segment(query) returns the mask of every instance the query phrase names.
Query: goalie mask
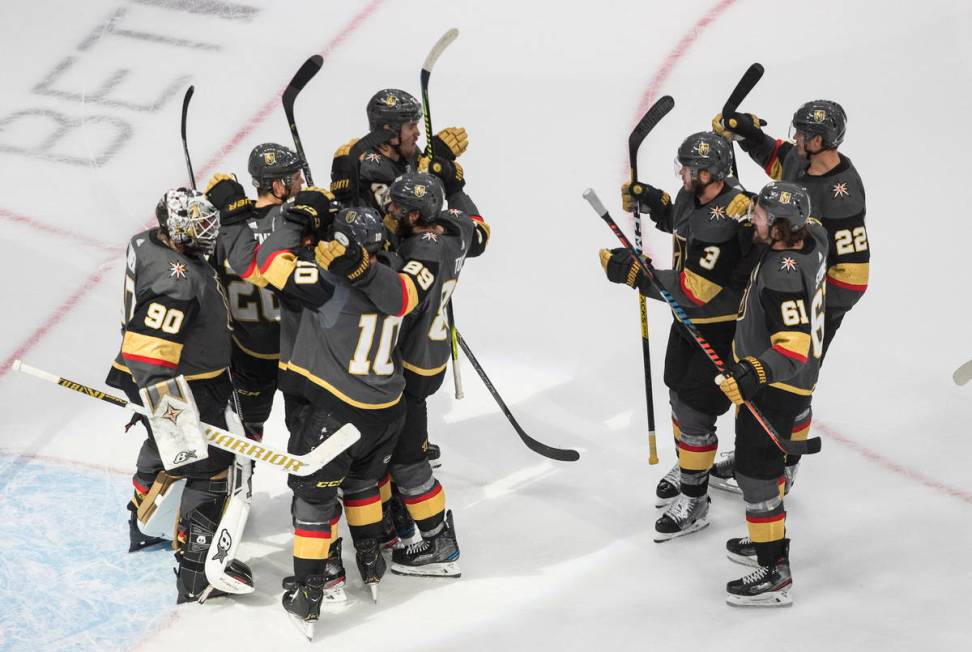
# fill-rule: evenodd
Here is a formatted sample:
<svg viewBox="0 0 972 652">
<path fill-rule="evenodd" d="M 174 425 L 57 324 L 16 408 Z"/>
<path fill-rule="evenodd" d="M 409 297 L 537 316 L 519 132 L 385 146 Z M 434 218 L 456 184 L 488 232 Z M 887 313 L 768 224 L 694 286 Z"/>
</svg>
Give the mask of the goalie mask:
<svg viewBox="0 0 972 652">
<path fill-rule="evenodd" d="M 186 253 L 207 256 L 213 253 L 220 227 L 219 212 L 207 199 L 204 193 L 192 189 L 178 188 L 167 191 L 157 204 L 156 215 L 161 230 L 172 243 L 183 248 Z"/>
</svg>

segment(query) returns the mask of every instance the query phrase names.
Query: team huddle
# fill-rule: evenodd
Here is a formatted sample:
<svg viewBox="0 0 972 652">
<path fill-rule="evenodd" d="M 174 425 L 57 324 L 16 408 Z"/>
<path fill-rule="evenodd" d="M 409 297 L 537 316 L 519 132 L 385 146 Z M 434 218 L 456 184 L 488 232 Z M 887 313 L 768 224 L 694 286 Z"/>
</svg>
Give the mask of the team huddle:
<svg viewBox="0 0 972 652">
<path fill-rule="evenodd" d="M 811 399 L 824 358 L 845 315 L 862 296 L 868 284 L 869 249 L 866 230 L 864 185 L 849 158 L 838 151 L 846 132 L 846 114 L 837 102 L 818 100 L 801 105 L 792 118 L 792 142 L 770 137 L 761 130 L 765 123 L 753 114 L 718 114 L 712 121 L 712 130 L 689 135 L 678 149 L 676 170 L 683 184 L 674 201 L 662 190 L 636 180 L 621 187 L 624 210 L 646 212 L 657 228 L 674 236 L 672 270 L 650 269 L 650 261 L 626 248 L 600 251 L 602 264 L 610 281 L 629 284 L 651 299 L 673 299 L 681 308 L 672 325 L 665 360 L 664 377 L 669 393 L 678 462 L 657 485 L 657 507 L 667 507 L 654 526 L 656 543 L 687 535 L 708 525 L 709 485 L 743 494 L 748 535 L 726 542 L 729 559 L 756 568 L 752 573 L 727 584 L 727 603 L 744 606 L 787 606 L 792 583 L 783 498 L 792 488 L 800 458 L 800 442 L 807 443 L 811 420 Z M 755 193 L 746 192 L 730 174 L 734 141 L 774 180 Z M 735 450 L 717 463 L 716 421 L 735 404 Z M 710 352 L 731 363 L 726 373 L 717 375 Z"/>
<path fill-rule="evenodd" d="M 207 445 L 207 426 L 237 431 L 258 446 L 277 391 L 282 392 L 288 438 L 287 453 L 300 460 L 351 429 L 357 441 L 308 475 L 292 472 L 293 575 L 283 579 L 283 606 L 310 637 L 323 605 L 344 602 L 345 575 L 337 524 L 344 514 L 362 579 L 375 597 L 391 552 L 391 572 L 406 575 L 459 577 L 459 550 L 453 520 L 430 461 L 438 452 L 428 444 L 426 401 L 442 384 L 451 349 L 446 309 L 466 260 L 484 253 L 490 229 L 465 190 L 465 174 L 457 159 L 469 145 L 464 128 L 448 128 L 435 134 L 424 157 L 417 146 L 422 105 L 404 90 L 386 89 L 374 94 L 367 106 L 370 133 L 339 148 L 333 160 L 330 190 L 305 184 L 306 160 L 283 145 L 268 142 L 252 149 L 247 168 L 258 197 L 252 201 L 234 174 L 214 174 L 204 192 L 183 188 L 168 190 L 155 208 L 159 226 L 132 237 L 127 252 L 121 348 L 106 381 L 149 410 L 143 421 L 149 433 L 138 456 L 129 520 L 132 552 L 171 537 L 176 550 L 178 602 L 201 601 L 225 593 L 253 591 L 249 567 L 229 555 L 243 529 L 222 527 L 230 513 L 244 520 L 249 507 L 233 508 L 234 495 L 249 488 L 251 464 L 223 448 Z M 219 557 L 222 577 L 214 582 L 210 562 Z M 170 531 L 178 513 L 176 533 L 162 536 L 167 518 Z"/>
</svg>

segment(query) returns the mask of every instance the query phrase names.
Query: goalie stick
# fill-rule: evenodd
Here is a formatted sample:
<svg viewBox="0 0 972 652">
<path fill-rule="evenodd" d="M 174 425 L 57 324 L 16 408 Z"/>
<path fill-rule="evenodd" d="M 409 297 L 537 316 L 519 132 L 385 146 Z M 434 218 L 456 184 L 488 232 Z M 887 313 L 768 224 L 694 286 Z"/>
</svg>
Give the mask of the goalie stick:
<svg viewBox="0 0 972 652">
<path fill-rule="evenodd" d="M 185 93 L 182 106 L 181 121 L 181 137 L 183 145 L 183 149 L 190 183 L 193 190 L 197 189 L 196 183 L 187 144 L 187 114 L 190 101 L 194 93 L 194 86 L 190 85 Z"/>
<path fill-rule="evenodd" d="M 675 103 L 671 96 L 663 96 L 648 109 L 629 136 L 628 143 L 629 162 L 631 173 L 631 188 L 636 195 L 641 193 L 638 183 L 637 164 L 638 151 L 644 139 L 665 115 L 671 111 Z M 649 465 L 658 464 L 655 428 L 648 324 L 646 298 L 638 293 L 645 381 L 646 406 L 648 423 Z M 633 214 L 635 231 L 635 244 L 639 253 L 643 250 L 641 217 L 637 200 L 635 201 Z"/>
<path fill-rule="evenodd" d="M 423 117 L 426 134 L 425 156 L 431 160 L 435 156 L 429 97 L 429 86 L 432 70 L 436 62 L 443 52 L 458 36 L 458 29 L 452 28 L 442 35 L 430 51 L 425 60 L 420 75 L 420 83 L 423 105 Z M 451 356 L 454 385 L 454 395 L 456 399 L 462 399 L 464 395 L 462 387 L 458 354 L 457 337 L 458 332 L 455 323 L 453 303 L 450 299 L 446 306 L 451 346 Z"/>
<path fill-rule="evenodd" d="M 314 186 L 310 168 L 296 126 L 294 112 L 294 104 L 298 95 L 309 82 L 321 70 L 324 58 L 320 55 L 313 55 L 306 60 L 296 73 L 282 94 L 282 102 L 297 154 L 302 161 L 304 174 L 307 186 Z"/>
<path fill-rule="evenodd" d="M 959 367 L 955 370 L 952 377 L 954 382 L 959 386 L 963 386 L 972 380 L 972 359 Z"/>
<path fill-rule="evenodd" d="M 594 191 L 589 188 L 583 192 L 584 199 L 588 201 L 597 214 L 606 222 L 622 244 L 636 255 L 651 282 L 671 308 L 678 321 L 682 323 L 689 335 L 703 350 L 720 374 L 724 374 L 728 371 L 724 363 L 672 295 L 660 284 L 654 273 L 654 269 L 641 253 L 635 252 L 633 246 L 610 215 Z M 780 437 L 771 424 L 762 414 L 756 406 L 749 401 L 745 401 L 744 404 L 780 451 L 786 454 L 795 455 L 813 454 L 820 451 L 822 445 L 818 436 L 802 441 L 793 441 Z"/>
<path fill-rule="evenodd" d="M 745 98 L 752 90 L 764 74 L 764 69 L 762 65 L 758 63 L 754 63 L 746 71 L 733 90 L 723 107 L 722 113 L 724 125 L 729 114 L 736 113 L 739 106 Z M 734 143 L 730 140 L 730 147 L 732 151 L 731 168 L 732 175 L 738 180 L 738 170 Z"/>
<path fill-rule="evenodd" d="M 204 437 L 209 445 L 270 466 L 278 470 L 302 477 L 311 475 L 335 458 L 360 438 L 360 432 L 351 424 L 345 425 L 308 453 L 303 455 L 293 455 L 263 443 L 250 440 L 214 426 L 203 423 Z M 11 364 L 12 369 L 119 407 L 128 408 L 147 417 L 148 413 L 144 407 L 121 398 L 25 364 L 18 359 Z"/>
<path fill-rule="evenodd" d="M 577 461 L 580 456 L 576 450 L 555 448 L 542 443 L 529 436 L 518 423 L 466 343 L 461 334 L 457 330 L 457 339 L 458 343 L 491 394 L 525 445 L 531 450 L 543 456 L 559 461 Z"/>
</svg>

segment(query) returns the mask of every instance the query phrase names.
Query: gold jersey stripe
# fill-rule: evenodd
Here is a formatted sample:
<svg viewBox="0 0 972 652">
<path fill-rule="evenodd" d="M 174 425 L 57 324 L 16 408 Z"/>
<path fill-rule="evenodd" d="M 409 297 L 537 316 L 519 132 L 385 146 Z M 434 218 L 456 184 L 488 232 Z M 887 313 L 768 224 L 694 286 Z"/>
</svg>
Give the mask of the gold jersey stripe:
<svg viewBox="0 0 972 652">
<path fill-rule="evenodd" d="M 869 273 L 869 263 L 838 263 L 828 269 L 827 276 L 831 279 L 845 285 L 866 287 L 868 285 Z"/>
<path fill-rule="evenodd" d="M 403 299 L 403 306 L 401 311 L 398 316 L 403 316 L 409 314 L 418 304 L 418 292 L 412 277 L 403 273 L 399 273 L 404 294 Z"/>
<path fill-rule="evenodd" d="M 431 377 L 443 372 L 448 367 L 448 362 L 440 366 L 433 369 L 427 369 L 414 365 L 403 360 L 402 363 L 403 368 L 419 375 Z"/>
<path fill-rule="evenodd" d="M 797 331 L 778 331 L 770 336 L 771 347 L 779 347 L 800 357 L 805 361 L 809 355 L 811 340 L 810 334 Z"/>
<path fill-rule="evenodd" d="M 263 268 L 260 272 L 265 280 L 277 289 L 282 290 L 296 267 L 296 256 L 292 253 L 288 251 L 283 251 L 274 254 L 267 266 Z"/>
<path fill-rule="evenodd" d="M 293 556 L 297 558 L 322 560 L 327 559 L 331 542 L 331 538 L 305 537 L 295 534 L 293 542 Z"/>
<path fill-rule="evenodd" d="M 309 371 L 291 362 L 285 363 L 281 362 L 278 366 L 280 369 L 292 371 L 306 378 L 315 384 L 321 387 L 339 399 L 348 404 L 359 408 L 371 410 L 385 409 L 396 405 L 401 399 L 401 393 L 393 400 L 388 402 L 375 404 L 358 401 L 350 397 L 325 380 L 315 375 Z"/>
<path fill-rule="evenodd" d="M 781 514 L 778 519 L 755 522 L 747 519 L 747 527 L 750 539 L 755 543 L 765 543 L 782 540 L 785 535 L 785 514 Z"/>
<path fill-rule="evenodd" d="M 213 371 L 203 372 L 196 374 L 185 375 L 186 381 L 209 379 L 217 377 L 225 372 L 227 368 L 221 368 Z M 115 369 L 132 376 L 131 370 L 126 366 L 121 364 L 114 360 L 110 366 Z"/>
<path fill-rule="evenodd" d="M 712 282 L 689 269 L 682 270 L 682 277 L 681 281 L 683 290 L 696 302 L 700 305 L 707 304 L 721 292 L 722 288 L 721 286 Z"/>
<path fill-rule="evenodd" d="M 780 382 L 770 383 L 769 386 L 803 396 L 812 396 L 814 388 L 808 389 L 804 389 Z"/>
<path fill-rule="evenodd" d="M 126 331 L 122 345 L 122 354 L 138 356 L 159 360 L 175 365 L 179 363 L 183 348 L 183 344 L 131 331 Z"/>
<path fill-rule="evenodd" d="M 235 335 L 231 336 L 233 341 L 242 352 L 254 358 L 265 360 L 279 360 L 279 353 L 269 354 L 260 353 L 253 351 L 246 347 L 239 341 Z"/>
<path fill-rule="evenodd" d="M 738 316 L 735 312 L 730 314 L 711 317 L 699 318 L 692 317 L 690 318 L 693 324 L 703 324 L 722 323 L 736 321 Z"/>
</svg>

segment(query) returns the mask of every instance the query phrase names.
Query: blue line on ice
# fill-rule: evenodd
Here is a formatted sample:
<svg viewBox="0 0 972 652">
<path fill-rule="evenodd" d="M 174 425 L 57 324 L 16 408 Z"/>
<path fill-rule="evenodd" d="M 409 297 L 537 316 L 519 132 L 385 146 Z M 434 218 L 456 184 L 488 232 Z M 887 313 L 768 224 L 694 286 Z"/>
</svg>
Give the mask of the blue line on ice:
<svg viewBox="0 0 972 652">
<path fill-rule="evenodd" d="M 127 650 L 167 620 L 176 606 L 172 556 L 166 545 L 129 555 L 126 505 L 131 493 L 130 478 L 116 473 L 0 455 L 0 603 L 0 651 Z"/>
</svg>

